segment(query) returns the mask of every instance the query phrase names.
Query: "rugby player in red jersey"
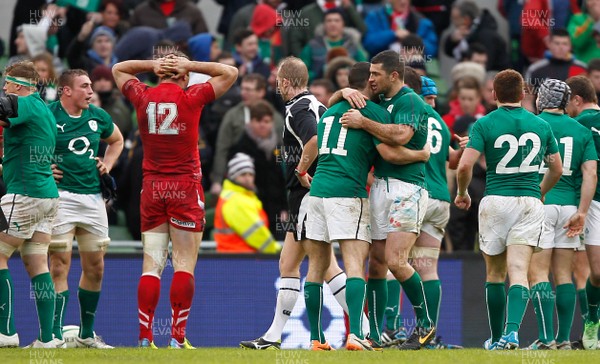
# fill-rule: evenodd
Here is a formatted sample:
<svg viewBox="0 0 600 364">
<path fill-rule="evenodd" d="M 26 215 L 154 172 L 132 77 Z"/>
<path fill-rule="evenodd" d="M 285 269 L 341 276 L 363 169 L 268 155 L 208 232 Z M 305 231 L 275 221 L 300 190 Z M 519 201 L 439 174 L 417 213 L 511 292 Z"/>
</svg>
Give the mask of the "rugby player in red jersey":
<svg viewBox="0 0 600 364">
<path fill-rule="evenodd" d="M 156 60 L 134 60 L 118 63 L 113 68 L 113 74 L 118 87 L 135 108 L 144 152 L 141 204 L 141 226 L 144 254 L 143 271 L 138 288 L 138 311 L 140 327 L 139 347 L 157 348 L 153 342 L 152 325 L 154 314 L 160 296 L 160 277 L 167 259 L 169 239 L 173 243 L 172 258 L 174 273 L 170 293 L 172 313 L 172 328 L 169 349 L 194 349 L 184 335 L 194 293 L 194 270 L 204 227 L 204 197 L 201 185 L 201 173 L 198 146 L 200 115 L 204 105 L 213 101 L 225 93 L 237 79 L 237 68 L 217 63 L 191 61 L 182 54 L 171 54 Z M 144 72 L 153 72 L 160 77 L 157 87 L 150 87 L 138 80 L 135 75 Z M 212 77 L 207 82 L 187 87 L 190 72 L 204 73 Z"/>
</svg>

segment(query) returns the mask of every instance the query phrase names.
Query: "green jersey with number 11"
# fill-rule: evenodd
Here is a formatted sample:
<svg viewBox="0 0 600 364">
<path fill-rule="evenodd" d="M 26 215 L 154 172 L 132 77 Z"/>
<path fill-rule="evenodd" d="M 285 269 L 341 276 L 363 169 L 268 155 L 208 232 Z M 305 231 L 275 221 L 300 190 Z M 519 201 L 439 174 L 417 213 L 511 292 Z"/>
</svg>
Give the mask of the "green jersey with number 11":
<svg viewBox="0 0 600 364">
<path fill-rule="evenodd" d="M 554 204 L 554 205 L 577 206 L 579 201 L 582 177 L 581 165 L 588 160 L 597 160 L 596 152 L 591 132 L 586 128 L 573 119 L 566 115 L 562 114 L 557 114 L 544 111 L 538 116 L 548 122 L 558 143 L 559 150 L 563 164 L 563 172 L 561 177 L 557 184 L 547 193 L 544 203 L 547 205 Z M 541 181 L 547 169 L 544 163 L 540 169 L 540 181 Z"/>
<path fill-rule="evenodd" d="M 69 116 L 58 100 L 48 106 L 56 119 L 57 137 L 55 156 L 55 161 L 59 169 L 63 171 L 63 177 L 58 184 L 59 189 L 81 194 L 93 194 L 100 193 L 100 180 L 96 159 L 100 140 L 110 137 L 115 129 L 112 119 L 106 111 L 91 104 L 88 109 L 84 109 L 79 117 Z"/>
<path fill-rule="evenodd" d="M 366 186 L 368 173 L 376 158 L 377 152 L 373 137 L 364 130 L 356 129 L 349 129 L 342 127 L 340 120 L 343 114 L 351 108 L 350 104 L 345 100 L 334 105 L 324 113 L 317 125 L 317 133 L 319 152 L 317 168 L 311 185 L 310 196 L 329 198 L 334 197 L 352 197 L 367 198 Z M 384 109 L 368 100 L 366 107 L 359 109 L 362 115 L 372 120 L 384 123 L 389 123 L 389 113 Z"/>
<path fill-rule="evenodd" d="M 521 107 L 508 107 L 504 106 L 477 120 L 470 133 L 470 140 L 467 146 L 485 154 L 487 166 L 485 195 L 516 196 L 528 196 L 541 198 L 541 193 L 539 185 L 539 170 L 544 157 L 558 152 L 556 141 L 548 123 Z"/>
</svg>

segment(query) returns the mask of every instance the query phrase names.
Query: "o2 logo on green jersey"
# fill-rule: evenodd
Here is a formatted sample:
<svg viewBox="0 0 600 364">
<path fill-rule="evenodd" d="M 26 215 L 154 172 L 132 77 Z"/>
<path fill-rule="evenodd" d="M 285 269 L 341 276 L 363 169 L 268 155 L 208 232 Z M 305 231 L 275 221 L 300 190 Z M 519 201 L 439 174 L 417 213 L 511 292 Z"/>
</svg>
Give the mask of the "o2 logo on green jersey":
<svg viewBox="0 0 600 364">
<path fill-rule="evenodd" d="M 90 144 L 91 144 L 88 138 L 84 136 L 80 137 L 78 137 L 70 140 L 68 145 L 68 149 L 72 152 L 77 155 L 83 155 L 89 152 L 90 154 L 89 159 L 94 159 L 94 153 L 93 149 L 90 148 Z M 83 148 L 78 148 L 77 149 L 76 144 L 80 140 L 83 144 Z"/>
<path fill-rule="evenodd" d="M 501 159 L 496 168 L 496 174 L 512 174 L 521 173 L 538 172 L 540 167 L 539 165 L 531 165 L 541 149 L 541 141 L 538 135 L 531 132 L 522 134 L 518 140 L 513 134 L 504 134 L 499 136 L 494 143 L 494 148 L 499 149 L 503 148 L 504 144 L 508 143 L 509 148 L 505 156 Z M 528 147 L 527 142 L 529 141 L 533 142 L 532 143 L 530 151 L 522 161 L 519 167 L 507 167 L 508 163 L 512 161 L 519 151 L 519 147 Z"/>
<path fill-rule="evenodd" d="M 177 116 L 178 114 L 177 104 L 173 103 L 160 103 L 150 102 L 148 105 L 146 110 L 148 122 L 148 130 L 149 134 L 172 135 L 179 135 L 179 129 L 175 128 L 171 128 L 171 125 Z M 158 115 L 164 115 L 161 125 L 157 128 L 157 123 Z"/>
<path fill-rule="evenodd" d="M 431 154 L 436 154 L 440 152 L 442 147 L 443 142 L 443 138 L 441 133 L 442 127 L 438 120 L 432 117 L 428 117 L 428 142 L 430 146 L 431 150 Z"/>
</svg>

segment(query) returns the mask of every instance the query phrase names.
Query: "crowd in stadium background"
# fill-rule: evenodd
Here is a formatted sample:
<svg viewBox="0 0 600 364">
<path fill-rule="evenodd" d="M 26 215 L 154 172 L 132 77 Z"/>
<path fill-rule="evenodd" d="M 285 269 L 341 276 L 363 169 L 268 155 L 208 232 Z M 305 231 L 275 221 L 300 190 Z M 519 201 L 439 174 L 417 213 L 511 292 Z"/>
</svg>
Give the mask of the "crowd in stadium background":
<svg viewBox="0 0 600 364">
<path fill-rule="evenodd" d="M 237 82 L 203 108 L 199 121 L 198 151 L 201 162 L 203 216 L 204 240 L 217 240 L 217 252 L 278 254 L 281 249 L 280 243 L 297 215 L 288 204 L 285 175 L 302 183 L 307 171 L 285 164 L 290 147 L 282 139 L 283 129 L 290 129 L 289 97 L 284 96 L 277 65 L 287 56 L 297 56 L 308 68 L 308 90 L 327 108 L 336 92 L 350 86 L 349 76 L 355 67 L 384 51 L 394 50 L 416 76 L 420 95 L 434 108 L 453 137 L 450 153 L 463 148 L 462 141 L 486 120 L 476 121 L 501 107 L 492 88 L 499 72 L 514 68 L 525 82 L 523 108 L 537 114 L 545 109 L 565 109 L 570 96 L 589 107 L 589 95 L 583 97 L 576 77 L 574 93 L 563 92 L 564 100 L 537 100 L 543 85 L 567 89 L 567 80 L 580 75 L 591 79 L 596 95 L 600 95 L 600 0 L 422 0 L 319 0 L 315 1 L 245 0 L 216 0 L 222 7 L 216 31 L 210 32 L 215 15 L 199 0 L 16 0 L 9 37 L 0 40 L 1 65 L 8 66 L 31 59 L 38 74 L 36 89 L 45 103 L 54 103 L 60 97 L 59 76 L 81 68 L 89 74 L 93 91 L 92 104 L 105 110 L 123 135 L 124 147 L 110 173 L 116 181 L 118 198 L 107 205 L 109 223 L 120 228 L 120 236 L 111 234 L 112 240 L 140 240 L 144 224 L 142 190 L 142 133 L 154 133 L 137 125 L 144 110 L 124 91 L 117 65 L 130 60 L 162 60 L 177 70 L 182 59 L 165 61 L 164 55 L 182 52 L 192 60 L 238 71 Z M 478 227 L 478 213 L 486 185 L 486 159 L 473 158 L 473 179 L 466 192 L 458 193 L 456 172 L 447 167 L 448 190 L 452 201 L 470 195 L 470 208 L 461 208 L 460 203 L 450 205 L 450 221 L 443 237 L 442 251 L 487 251 Z M 187 192 L 167 182 L 143 189 L 153 200 L 178 199 Z M 198 66 L 184 82 L 188 86 L 214 82 L 217 74 Z M 136 85 L 140 94 L 159 83 L 159 71 L 137 74 L 142 83 Z M 101 143 L 98 157 L 110 159 L 106 142 Z M 523 312 L 506 308 L 509 316 L 523 318 Z M 362 316 L 354 314 L 354 326 L 362 325 Z M 512 295 L 526 301 L 531 296 L 517 292 Z M 585 293 L 585 281 L 580 279 L 576 288 Z M 552 291 L 546 274 L 540 283 Z M 554 89 L 545 91 L 548 98 L 555 97 Z M 7 193 L 0 178 L 0 194 Z M 9 84 L 20 80 L 9 76 Z M 196 153 L 195 136 L 191 149 Z"/>
<path fill-rule="evenodd" d="M 62 71 L 69 68 L 83 68 L 91 75 L 96 103 L 109 113 L 128 142 L 113 173 L 119 188 L 118 210 L 124 211 L 129 232 L 134 239 L 139 239 L 139 189 L 141 182 L 141 148 L 133 109 L 116 88 L 109 69 L 117 62 L 132 59 L 149 59 L 174 49 L 181 50 L 197 61 L 216 61 L 239 67 L 238 83 L 225 96 L 206 106 L 201 117 L 199 146 L 207 201 L 207 239 L 212 239 L 212 217 L 226 172 L 226 162 L 239 148 L 239 140 L 245 140 L 262 160 L 257 166 L 257 194 L 267 214 L 271 231 L 278 240 L 282 240 L 286 213 L 283 174 L 280 152 L 284 107 L 275 87 L 276 63 L 286 55 L 299 56 L 309 68 L 310 89 L 325 105 L 333 92 L 346 86 L 349 66 L 388 48 L 399 51 L 409 65 L 436 80 L 439 92 L 436 108 L 454 134 L 466 135 L 474 121 L 495 108 L 491 93 L 491 82 L 496 72 L 509 67 L 521 71 L 532 90 L 549 77 L 561 80 L 580 74 L 587 74 L 600 93 L 600 49 L 595 41 L 600 39 L 600 1 L 501 0 L 496 2 L 470 1 L 432 0 L 424 1 L 390 0 L 281 1 L 277 0 L 253 1 L 246 0 L 216 1 L 223 6 L 216 33 L 209 33 L 205 19 L 214 16 L 201 1 L 122 0 L 72 1 L 18 0 L 15 5 L 10 37 L 3 40 L 8 65 L 23 59 L 33 60 L 40 75 L 38 90 L 47 103 L 57 99 L 56 81 Z M 453 207 L 444 247 L 446 251 L 473 250 L 476 245 L 477 202 L 483 194 L 485 174 L 480 166 L 475 169 L 475 179 L 469 188 L 474 200 L 474 208 L 464 212 Z M 249 107 L 261 99 L 270 103 L 275 111 L 268 122 L 272 131 L 259 138 L 251 127 Z M 533 96 L 524 101 L 525 108 L 533 110 Z M 143 79 L 149 84 L 156 83 L 151 74 Z M 112 212 L 111 224 L 117 224 L 117 214 Z"/>
</svg>

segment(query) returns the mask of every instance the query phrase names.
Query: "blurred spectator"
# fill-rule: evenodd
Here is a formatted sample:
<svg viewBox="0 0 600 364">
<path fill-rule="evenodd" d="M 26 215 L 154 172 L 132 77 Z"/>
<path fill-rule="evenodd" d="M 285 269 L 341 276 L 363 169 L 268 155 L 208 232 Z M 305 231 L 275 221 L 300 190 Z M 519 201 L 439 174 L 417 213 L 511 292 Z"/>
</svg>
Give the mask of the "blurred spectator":
<svg viewBox="0 0 600 364">
<path fill-rule="evenodd" d="M 113 32 L 110 28 L 104 26 L 100 26 L 93 30 L 95 23 L 93 19 L 84 24 L 78 36 L 72 42 L 67 52 L 67 58 L 70 68 L 74 69 L 78 68 L 86 70 L 90 74 L 97 65 L 103 65 L 111 67 L 118 62 L 117 58 L 114 53 L 115 40 L 115 36 Z M 90 49 L 86 45 L 86 40 L 91 32 L 90 42 Z"/>
<path fill-rule="evenodd" d="M 265 97 L 266 91 L 266 80 L 261 74 L 250 74 L 243 77 L 241 83 L 241 95 L 242 101 L 227 112 L 224 116 L 218 131 L 213 168 L 210 176 L 212 183 L 210 191 L 214 194 L 219 194 L 225 173 L 226 161 L 230 150 L 241 137 L 245 129 L 245 125 L 250 122 L 250 106 Z M 277 135 L 282 135 L 283 131 L 283 117 L 276 111 L 273 118 L 275 122 L 274 125 Z"/>
<path fill-rule="evenodd" d="M 536 89 L 548 78 L 557 79 L 563 81 L 570 77 L 587 73 L 587 67 L 584 63 L 574 58 L 571 52 L 571 42 L 569 34 L 565 29 L 557 29 L 552 31 L 548 44 L 549 50 L 549 55 L 545 58 L 531 65 L 525 74 L 525 81 Z"/>
<path fill-rule="evenodd" d="M 261 0 L 257 1 L 254 1 L 238 9 L 235 13 L 231 21 L 227 34 L 226 40 L 224 44 L 224 49 L 228 49 L 233 46 L 234 42 L 233 37 L 235 33 L 241 29 L 246 29 L 250 28 L 256 7 L 260 4 L 267 5 L 274 9 L 278 9 L 283 1 L 280 0 Z M 288 3 L 286 9 L 288 9 L 290 5 Z"/>
<path fill-rule="evenodd" d="M 230 29 L 230 25 L 233 18 L 236 13 L 242 8 L 250 4 L 254 4 L 256 2 L 253 0 L 216 0 L 214 1 L 222 6 L 222 10 L 221 15 L 217 28 L 217 32 L 221 34 L 226 38 L 228 37 L 228 33 Z"/>
<path fill-rule="evenodd" d="M 118 165 L 123 166 L 123 170 L 128 173 L 122 173 L 120 178 L 117 179 L 118 193 L 119 193 L 117 203 L 119 208 L 123 209 L 125 213 L 127 229 L 135 240 L 141 240 L 141 233 L 140 228 L 141 224 L 140 213 L 140 192 L 142 188 L 142 172 L 143 150 L 139 130 L 137 129 L 130 133 L 125 142 L 125 147 L 119 159 Z"/>
<path fill-rule="evenodd" d="M 358 62 L 368 61 L 367 55 L 358 41 L 353 37 L 344 32 L 345 23 L 344 14 L 341 9 L 336 8 L 328 11 L 324 14 L 323 27 L 323 35 L 316 35 L 303 49 L 300 57 L 307 67 L 309 72 L 309 80 L 323 77 L 326 64 L 328 51 L 339 46 L 347 51 L 348 56 Z"/>
<path fill-rule="evenodd" d="M 485 77 L 486 72 L 485 67 L 480 64 L 473 62 L 469 61 L 465 61 L 455 65 L 451 71 L 451 78 L 455 86 L 456 82 L 462 78 L 467 76 L 475 78 L 479 84 L 483 84 Z"/>
<path fill-rule="evenodd" d="M 586 63 L 595 58 L 600 58 L 600 47 L 595 35 L 596 32 L 600 33 L 600 0 L 585 0 L 586 8 L 586 12 L 581 12 L 571 16 L 568 26 L 568 30 L 572 38 L 573 46 L 573 51 L 577 59 Z"/>
<path fill-rule="evenodd" d="M 208 31 L 203 15 L 198 6 L 192 3 L 188 0 L 146 0 L 135 8 L 130 19 L 131 26 L 147 26 L 159 29 L 163 29 L 172 25 L 178 20 L 183 20 L 190 24 L 193 34 L 204 33 Z"/>
<path fill-rule="evenodd" d="M 214 36 L 209 33 L 202 33 L 191 37 L 188 41 L 188 49 L 192 60 L 202 62 L 214 62 L 221 52 L 218 41 Z M 189 85 L 199 84 L 207 81 L 211 77 L 205 74 L 191 72 L 189 78 Z"/>
<path fill-rule="evenodd" d="M 493 90 L 493 83 L 494 79 L 498 72 L 496 71 L 490 71 L 486 74 L 482 89 L 482 102 L 485 108 L 485 115 L 492 111 L 496 110 L 497 108 L 496 100 L 494 99 Z"/>
<path fill-rule="evenodd" d="M 367 30 L 363 39 L 363 44 L 366 50 L 372 55 L 376 54 L 387 49 L 391 49 L 400 52 L 403 41 L 409 34 L 416 34 L 424 41 L 424 49 L 423 53 L 429 57 L 436 57 L 438 50 L 438 38 L 433 25 L 431 21 L 413 9 L 411 9 L 411 0 L 391 0 L 385 7 L 379 10 L 368 14 L 365 21 L 367 26 Z"/>
<path fill-rule="evenodd" d="M 331 81 L 334 85 L 336 90 L 343 88 L 348 87 L 349 84 L 348 79 L 350 69 L 356 62 L 352 58 L 346 57 L 337 57 L 328 63 L 326 69 L 325 74 L 325 78 Z"/>
<path fill-rule="evenodd" d="M 554 23 L 555 19 L 552 9 L 552 4 L 551 0 L 532 0 L 532 1 L 523 2 L 520 19 L 517 19 L 517 23 L 509 23 L 511 34 L 516 33 L 512 30 L 516 25 L 520 29 L 520 51 L 527 59 L 530 64 L 542 59 L 547 48 L 549 34 Z M 519 40 L 519 38 L 513 36 L 513 39 Z M 518 6 L 514 5 L 515 9 Z"/>
<path fill-rule="evenodd" d="M 169 27 L 164 29 L 156 29 L 151 27 L 143 26 L 135 27 L 130 29 L 120 38 L 115 47 L 115 55 L 121 61 L 136 59 L 140 60 L 151 59 L 157 55 L 157 47 L 170 48 L 164 49 L 167 53 L 175 50 L 186 51 L 188 39 L 193 36 L 189 24 L 183 21 L 178 21 Z M 168 41 L 164 46 L 160 46 L 159 42 Z"/>
<path fill-rule="evenodd" d="M 266 79 L 270 74 L 270 67 L 263 60 L 258 51 L 258 38 L 252 30 L 246 29 L 237 32 L 234 37 L 235 51 L 233 54 L 237 66 L 239 70 L 239 76 L 240 78 L 247 74 L 255 73 L 259 73 Z"/>
<path fill-rule="evenodd" d="M 275 10 L 272 6 L 265 4 L 258 4 L 255 9 L 251 19 L 250 28 L 258 37 L 259 53 L 265 63 L 274 68 L 282 57 L 282 46 L 281 31 L 278 26 L 278 16 Z"/>
<path fill-rule="evenodd" d="M 449 113 L 443 116 L 443 119 L 451 131 L 453 133 L 455 121 L 459 118 L 465 115 L 471 116 L 478 119 L 485 114 L 485 109 L 481 102 L 482 100 L 480 83 L 474 77 L 465 76 L 457 81 L 456 86 L 456 99 L 450 101 L 449 105 L 450 109 Z"/>
<path fill-rule="evenodd" d="M 400 56 L 404 61 L 407 66 L 413 68 L 419 75 L 424 76 L 427 74 L 426 65 L 426 56 L 424 53 L 424 44 L 422 39 L 417 35 L 411 33 L 404 38 L 400 51 Z"/>
<path fill-rule="evenodd" d="M 317 0 L 315 3 L 307 5 L 298 11 L 283 12 L 282 24 L 287 33 L 284 38 L 288 47 L 285 53 L 289 55 L 300 55 L 304 47 L 316 34 L 315 32 L 318 26 L 322 24 L 324 15 L 326 11 L 336 8 L 343 8 L 349 18 L 346 26 L 354 28 L 363 35 L 367 30 L 365 23 L 353 4 L 351 0 Z"/>
<path fill-rule="evenodd" d="M 103 65 L 99 65 L 94 68 L 90 76 L 92 83 L 92 89 L 98 94 L 101 106 L 111 117 L 120 130 L 123 135 L 129 135 L 129 134 L 133 128 L 132 112 L 126 105 L 119 90 L 117 90 L 112 74 L 111 69 Z"/>
<path fill-rule="evenodd" d="M 267 80 L 267 89 L 266 93 L 265 100 L 269 101 L 274 107 L 275 110 L 281 114 L 285 114 L 285 103 L 282 98 L 278 93 L 277 87 L 276 82 L 277 84 L 277 76 L 278 68 L 274 66 L 271 71 L 269 78 Z"/>
<path fill-rule="evenodd" d="M 113 30 L 116 38 L 119 39 L 129 28 L 129 24 L 127 20 L 128 16 L 128 13 L 123 4 L 123 0 L 102 0 L 98 10 L 102 17 L 102 21 L 101 25 L 105 26 Z"/>
<path fill-rule="evenodd" d="M 438 38 L 441 37 L 442 32 L 450 26 L 450 14 L 451 6 L 454 0 L 419 0 L 414 5 L 415 10 L 427 17 L 434 25 Z"/>
<path fill-rule="evenodd" d="M 447 228 L 447 235 L 451 240 L 454 251 L 462 250 L 473 251 L 478 234 L 478 214 L 479 204 L 484 195 L 485 189 L 486 174 L 485 161 L 483 155 L 474 166 L 472 180 L 468 188 L 468 192 L 471 197 L 471 207 L 467 210 L 458 209 L 454 204 L 451 204 L 450 213 L 450 219 Z M 465 136 L 469 135 L 471 128 L 476 121 L 475 117 L 469 115 L 465 115 L 456 120 L 454 132 L 460 136 Z M 451 197 L 452 201 L 455 197 L 456 185 L 454 178 L 449 185 L 450 191 L 454 191 Z"/>
<path fill-rule="evenodd" d="M 90 100 L 90 104 L 95 106 L 98 107 L 102 107 L 101 104 L 100 99 L 98 93 L 94 91 Z"/>
<path fill-rule="evenodd" d="M 470 46 L 474 43 L 478 43 L 484 45 L 487 50 L 488 59 L 487 70 L 502 70 L 510 67 L 506 42 L 498 33 L 497 26 L 497 22 L 487 9 L 481 10 L 473 1 L 465 0 L 454 4 L 452 8 L 451 15 L 453 30 L 445 40 L 445 52 L 448 56 L 453 57 L 459 62 L 462 58 L 464 53 L 468 51 Z"/>
<path fill-rule="evenodd" d="M 465 53 L 462 61 L 468 61 L 480 64 L 485 68 L 488 63 L 488 56 L 486 48 L 482 44 L 478 43 L 473 43 Z"/>
<path fill-rule="evenodd" d="M 588 75 L 594 87 L 599 100 L 600 100 L 600 59 L 592 59 L 588 64 Z"/>
<path fill-rule="evenodd" d="M 219 197 L 216 209 L 214 237 L 217 244 L 217 252 L 224 253 L 259 253 L 277 254 L 281 249 L 281 245 L 277 243 L 268 228 L 268 219 L 261 202 L 255 193 L 255 172 L 253 162 L 249 156 L 239 152 L 228 162 L 228 179 L 224 181 L 224 187 Z"/>
<path fill-rule="evenodd" d="M 31 24 L 38 23 L 42 16 L 41 8 L 48 2 L 45 0 L 17 0 L 14 7 L 10 32 L 9 45 L 9 56 L 11 57 L 24 53 L 19 53 L 17 49 L 18 47 L 16 40 L 20 31 L 19 27 L 24 24 Z"/>
<path fill-rule="evenodd" d="M 42 23 L 38 24 L 23 24 L 17 28 L 16 33 L 17 35 L 14 42 L 16 54 L 8 59 L 7 66 L 36 56 L 45 52 L 46 48 L 47 34 L 49 26 L 46 26 Z"/>
<path fill-rule="evenodd" d="M 213 165 L 216 141 L 220 126 L 225 115 L 229 111 L 241 101 L 240 85 L 234 84 L 225 94 L 211 103 L 207 104 L 202 110 L 200 126 L 201 130 L 201 135 L 204 145 L 200 149 L 202 173 L 204 177 L 202 182 L 204 190 L 209 190 L 211 186 L 209 177 L 212 171 Z M 230 52 L 222 52 L 214 61 L 235 67 L 235 62 Z"/>
<path fill-rule="evenodd" d="M 309 89 L 310 93 L 314 95 L 317 99 L 319 101 L 324 105 L 328 107 L 329 100 L 332 95 L 336 91 L 335 86 L 331 80 L 327 79 L 315 79 L 310 85 Z"/>
<path fill-rule="evenodd" d="M 277 222 L 287 221 L 287 198 L 285 181 L 280 153 L 282 141 L 282 135 L 276 132 L 273 119 L 274 111 L 269 103 L 264 100 L 260 100 L 250 106 L 250 122 L 246 124 L 244 133 L 237 143 L 232 147 L 229 153 L 230 158 L 237 153 L 243 153 L 250 156 L 254 162 L 256 173 L 255 183 L 258 198 L 263 202 L 264 209 L 267 214 L 270 230 L 277 240 L 284 240 L 285 232 Z"/>
<path fill-rule="evenodd" d="M 36 86 L 41 98 L 47 103 L 50 103 L 57 100 L 57 90 L 56 85 L 58 76 L 55 71 L 53 63 L 54 58 L 49 52 L 44 52 L 32 58 L 33 63 L 36 71 L 40 77 Z"/>
</svg>

